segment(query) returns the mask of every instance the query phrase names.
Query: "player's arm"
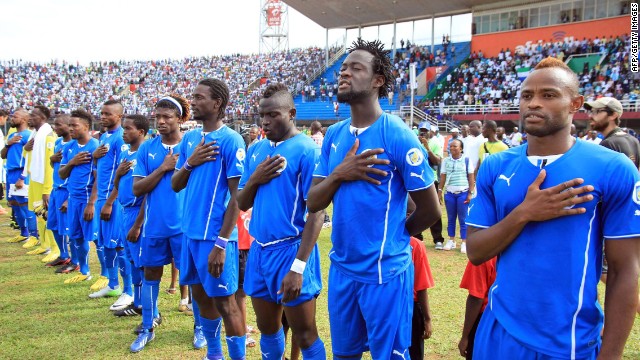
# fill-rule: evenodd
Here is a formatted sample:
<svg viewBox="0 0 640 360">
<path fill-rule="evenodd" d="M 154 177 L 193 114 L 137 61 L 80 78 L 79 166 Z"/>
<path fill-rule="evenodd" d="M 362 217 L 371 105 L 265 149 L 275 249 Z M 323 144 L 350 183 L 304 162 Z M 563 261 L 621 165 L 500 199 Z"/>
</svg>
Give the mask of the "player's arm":
<svg viewBox="0 0 640 360">
<path fill-rule="evenodd" d="M 148 175 L 144 177 L 135 176 L 133 186 L 133 194 L 136 196 L 141 196 L 146 194 L 150 192 L 155 188 L 162 178 L 166 172 L 172 171 L 174 170 L 178 155 L 173 155 L 173 149 L 171 149 L 169 154 L 165 158 L 162 164 Z"/>
<path fill-rule="evenodd" d="M 324 211 L 320 211 L 313 213 L 309 213 L 304 227 L 300 246 L 290 270 L 284 278 L 278 292 L 283 294 L 282 302 L 284 303 L 295 300 L 300 294 L 302 286 L 304 269 L 311 253 L 316 243 L 324 221 Z"/>
<path fill-rule="evenodd" d="M 432 326 L 430 309 L 428 299 L 428 294 L 427 289 L 423 289 L 416 292 L 417 301 L 422 310 L 424 324 L 425 328 L 423 336 L 423 339 L 429 339 L 432 334 Z"/>
<path fill-rule="evenodd" d="M 624 347 L 634 322 L 638 299 L 638 277 L 640 273 L 640 237 L 635 238 L 607 240 L 605 246 L 608 266 L 607 283 L 605 295 L 605 320 L 602 346 L 598 359 L 618 359 L 622 357 Z"/>
<path fill-rule="evenodd" d="M 357 155 L 356 152 L 359 146 L 359 139 L 356 139 L 353 145 L 346 155 L 341 164 L 336 167 L 326 178 L 314 178 L 313 182 L 308 194 L 307 205 L 309 212 L 318 212 L 326 208 L 331 202 L 336 192 L 339 188 L 342 182 L 362 180 L 379 186 L 381 182 L 372 178 L 368 174 L 375 174 L 383 177 L 387 177 L 387 172 L 373 167 L 369 167 L 369 165 L 384 165 L 389 164 L 389 160 L 381 159 L 372 156 L 385 152 L 380 148 L 369 150 Z"/>
<path fill-rule="evenodd" d="M 209 143 L 204 144 L 204 138 L 203 136 L 200 142 L 180 169 L 176 170 L 172 176 L 171 183 L 172 188 L 175 192 L 179 192 L 186 187 L 192 170 L 196 167 L 204 163 L 211 161 L 215 161 L 216 157 L 219 153 L 219 146 L 215 145 L 217 141 L 213 141 Z"/>
<path fill-rule="evenodd" d="M 483 301 L 483 299 L 474 296 L 470 294 L 467 296 L 466 305 L 465 316 L 461 340 L 459 342 L 458 347 L 461 356 L 466 356 L 468 348 L 469 336 L 474 324 L 481 313 Z"/>
<path fill-rule="evenodd" d="M 510 212 L 506 217 L 494 225 L 484 229 L 470 225 L 468 227 L 467 256 L 474 265 L 479 265 L 497 255 L 507 248 L 522 231 L 525 225 L 529 223 L 549 220 L 568 215 L 584 214 L 586 209 L 572 206 L 593 200 L 593 194 L 582 195 L 594 190 L 592 185 L 579 186 L 585 181 L 579 178 L 573 179 L 541 191 L 540 187 L 546 176 L 546 172 L 543 168 L 533 183 L 529 186 L 524 201 Z"/>
<path fill-rule="evenodd" d="M 411 199 L 416 203 L 416 210 L 407 218 L 405 226 L 410 235 L 418 234 L 433 225 L 437 220 L 441 218 L 441 208 L 434 184 L 425 189 L 410 192 Z"/>
<path fill-rule="evenodd" d="M 117 198 L 118 194 L 118 188 L 117 188 L 114 183 L 114 187 L 111 192 L 105 203 L 100 211 L 100 219 L 102 220 L 109 221 L 111 218 L 112 211 L 113 209 L 113 205 Z"/>
<path fill-rule="evenodd" d="M 88 202 L 84 210 L 83 217 L 84 221 L 92 221 L 94 216 L 95 210 L 95 206 L 94 206 L 97 199 L 97 188 L 96 184 L 97 180 L 94 182 Z M 96 169 L 91 172 L 96 180 L 97 178 Z"/>
<path fill-rule="evenodd" d="M 126 237 L 127 241 L 134 243 L 138 241 L 142 226 L 144 222 L 144 211 L 146 203 L 146 196 L 142 202 L 138 213 L 135 221 L 131 228 L 128 232 Z"/>
<path fill-rule="evenodd" d="M 230 194 L 230 198 L 223 220 L 216 244 L 209 255 L 209 271 L 215 278 L 220 277 L 223 270 L 225 259 L 225 252 L 226 244 L 237 222 L 239 211 L 237 204 L 237 190 L 240 178 L 238 177 L 228 178 L 228 186 Z"/>
</svg>

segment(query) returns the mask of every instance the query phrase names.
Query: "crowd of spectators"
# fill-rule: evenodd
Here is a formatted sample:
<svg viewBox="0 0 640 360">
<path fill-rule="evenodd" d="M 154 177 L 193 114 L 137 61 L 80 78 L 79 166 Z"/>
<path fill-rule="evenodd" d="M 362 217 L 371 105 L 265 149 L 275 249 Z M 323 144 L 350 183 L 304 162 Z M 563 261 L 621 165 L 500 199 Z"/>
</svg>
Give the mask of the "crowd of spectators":
<svg viewBox="0 0 640 360">
<path fill-rule="evenodd" d="M 138 113 L 150 115 L 156 100 L 164 94 L 175 93 L 189 97 L 193 88 L 200 79 L 211 77 L 225 80 L 231 91 L 227 109 L 229 116 L 255 115 L 260 91 L 271 82 L 283 82 L 293 90 L 302 86 L 319 69 L 324 65 L 324 50 L 319 48 L 307 48 L 257 55 L 234 55 L 186 58 L 178 60 L 126 61 L 91 63 L 87 66 L 62 62 L 52 62 L 43 64 L 13 60 L 0 63 L 0 108 L 11 110 L 21 107 L 30 107 L 36 104 L 43 104 L 53 111 L 68 112 L 80 106 L 98 115 L 101 104 L 110 97 L 122 101 L 127 113 Z"/>
<path fill-rule="evenodd" d="M 622 100 L 636 101 L 640 92 L 640 80 L 629 70 L 630 39 L 628 35 L 617 37 L 604 37 L 592 39 L 583 38 L 582 40 L 567 38 L 563 41 L 535 42 L 519 48 L 517 52 L 510 49 L 503 50 L 495 57 L 485 57 L 481 51 L 472 53 L 468 61 L 448 74 L 445 81 L 439 83 L 436 96 L 420 106 L 439 109 L 441 115 L 448 106 L 454 112 L 458 111 L 454 105 L 495 105 L 496 108 L 517 106 L 519 99 L 519 87 L 527 73 L 527 69 L 532 69 L 540 61 L 549 56 L 564 60 L 572 55 L 594 53 L 605 54 L 605 61 L 590 68 L 585 65 L 582 72 L 578 74 L 580 81 L 580 91 L 585 97 L 585 101 L 590 101 L 602 96 L 610 96 Z"/>
</svg>

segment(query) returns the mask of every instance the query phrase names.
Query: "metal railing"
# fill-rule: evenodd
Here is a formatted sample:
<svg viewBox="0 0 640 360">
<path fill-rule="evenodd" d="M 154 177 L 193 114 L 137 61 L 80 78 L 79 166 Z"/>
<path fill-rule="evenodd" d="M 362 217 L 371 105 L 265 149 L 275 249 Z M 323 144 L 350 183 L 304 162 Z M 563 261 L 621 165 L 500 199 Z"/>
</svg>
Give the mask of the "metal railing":
<svg viewBox="0 0 640 360">
<path fill-rule="evenodd" d="M 455 105 L 445 106 L 443 109 L 444 114 L 451 115 L 462 115 L 485 114 L 517 114 L 519 111 L 519 105 L 506 105 L 494 104 L 492 105 Z M 636 112 L 640 111 L 640 100 L 622 100 L 621 102 L 624 111 L 631 112 Z M 407 106 L 405 107 L 409 109 L 411 107 Z M 414 117 L 415 115 L 415 109 L 414 111 Z"/>
<path fill-rule="evenodd" d="M 457 127 L 457 125 L 450 121 L 446 120 L 439 120 L 435 117 L 431 115 L 426 113 L 418 108 L 414 106 L 413 109 L 414 118 L 413 123 L 420 123 L 424 121 L 428 122 L 431 125 L 437 126 L 439 130 L 443 131 L 448 132 L 453 128 Z M 397 116 L 399 116 L 410 121 L 411 106 L 401 106 Z"/>
</svg>

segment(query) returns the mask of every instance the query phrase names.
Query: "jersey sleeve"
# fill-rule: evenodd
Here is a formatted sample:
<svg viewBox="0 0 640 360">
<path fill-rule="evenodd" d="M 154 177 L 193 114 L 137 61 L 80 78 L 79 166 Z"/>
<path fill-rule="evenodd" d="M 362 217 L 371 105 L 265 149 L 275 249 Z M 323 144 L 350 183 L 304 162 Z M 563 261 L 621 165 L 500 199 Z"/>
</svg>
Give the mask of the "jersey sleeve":
<svg viewBox="0 0 640 360">
<path fill-rule="evenodd" d="M 60 162 L 60 167 L 65 166 L 71 160 L 70 155 L 70 150 L 73 143 L 74 142 L 70 142 L 65 146 L 61 146 L 62 154 L 62 158 Z"/>
<path fill-rule="evenodd" d="M 233 134 L 238 136 L 232 136 L 227 147 L 224 157 L 226 169 L 226 174 L 227 178 L 240 178 L 244 171 L 246 156 L 245 145 L 243 140 L 238 134 Z"/>
<path fill-rule="evenodd" d="M 132 175 L 134 177 L 145 177 L 149 175 L 148 166 L 148 143 L 146 142 L 141 144 L 136 154 L 137 162 Z"/>
<path fill-rule="evenodd" d="M 472 199 L 468 209 L 468 215 L 466 219 L 466 225 L 480 228 L 487 228 L 494 225 L 498 222 L 492 185 L 495 178 L 492 171 L 492 166 L 496 157 L 489 157 L 479 171 L 476 183 L 476 189 L 477 193 L 476 197 Z M 473 166 L 469 163 L 469 172 Z"/>
<path fill-rule="evenodd" d="M 306 202 L 307 198 L 309 189 L 310 190 L 314 173 L 315 166 L 318 161 L 320 154 L 320 147 L 314 143 L 312 148 L 308 149 L 303 156 L 301 160 L 302 161 L 301 168 L 301 175 L 303 190 L 303 197 Z"/>
<path fill-rule="evenodd" d="M 313 176 L 315 178 L 326 178 L 329 174 L 329 159 L 331 148 L 333 131 L 334 129 L 333 127 L 329 127 L 326 134 L 322 147 L 319 154 L 319 157 L 315 165 Z"/>
<path fill-rule="evenodd" d="M 50 194 L 52 190 L 53 186 L 53 168 L 49 159 L 54 154 L 56 138 L 52 133 L 46 137 L 45 150 L 44 175 L 43 194 Z"/>
<path fill-rule="evenodd" d="M 242 190 L 244 188 L 250 177 L 253 173 L 255 169 L 252 165 L 252 161 L 247 159 L 252 159 L 252 157 L 251 157 L 254 153 L 257 146 L 258 145 L 256 145 L 249 147 L 246 151 L 246 158 L 244 170 L 240 179 L 238 187 L 238 190 Z"/>
<path fill-rule="evenodd" d="M 393 131 L 387 132 L 387 138 L 390 144 L 389 148 L 393 161 L 393 165 L 395 165 L 403 179 L 407 191 L 416 191 L 425 189 L 434 184 L 434 173 L 428 164 L 426 151 L 423 146 L 419 143 L 418 139 L 412 131 L 402 123 L 401 126 L 397 126 Z"/>
<path fill-rule="evenodd" d="M 603 195 L 603 234 L 606 239 L 622 239 L 627 238 L 640 237 L 640 189 L 640 176 L 634 164 L 623 154 L 619 153 L 617 161 L 612 161 L 610 164 L 611 169 L 605 173 L 610 174 L 606 178 L 606 191 Z"/>
</svg>

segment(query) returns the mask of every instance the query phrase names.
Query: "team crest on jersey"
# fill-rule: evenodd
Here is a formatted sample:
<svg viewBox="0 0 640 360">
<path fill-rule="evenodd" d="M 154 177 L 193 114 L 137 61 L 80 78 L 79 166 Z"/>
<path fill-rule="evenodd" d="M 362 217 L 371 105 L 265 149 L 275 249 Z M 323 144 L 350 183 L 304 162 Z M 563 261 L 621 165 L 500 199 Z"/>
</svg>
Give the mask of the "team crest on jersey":
<svg viewBox="0 0 640 360">
<path fill-rule="evenodd" d="M 125 144 L 124 143 L 121 147 L 121 152 L 123 152 L 129 150 L 129 145 Z"/>
<path fill-rule="evenodd" d="M 281 156 L 281 157 L 283 160 L 282 164 L 281 162 L 281 167 L 277 170 L 276 171 L 277 173 L 281 173 L 286 169 L 288 162 L 287 164 L 287 159 L 285 157 Z"/>
<path fill-rule="evenodd" d="M 412 148 L 407 152 L 406 157 L 406 161 L 409 165 L 413 166 L 417 166 L 421 165 L 424 160 L 424 157 L 421 151 L 417 148 Z"/>
<path fill-rule="evenodd" d="M 105 143 L 104 145 L 106 148 L 108 152 L 110 149 L 110 144 L 109 143 Z"/>
<path fill-rule="evenodd" d="M 632 198 L 635 203 L 639 205 L 640 205 L 640 181 L 637 181 L 634 186 Z"/>
<path fill-rule="evenodd" d="M 133 171 L 135 168 L 137 164 L 137 159 L 133 159 L 132 161 L 131 159 L 131 164 L 132 162 L 131 166 L 130 171 Z"/>
<path fill-rule="evenodd" d="M 575 189 L 572 187 L 570 187 L 566 189 L 562 191 L 561 192 L 561 193 Z M 569 210 L 567 209 L 571 209 L 575 207 L 575 203 L 574 205 L 564 207 L 564 209 Z M 571 198 L 576 198 L 579 196 L 575 195 Z"/>
<path fill-rule="evenodd" d="M 374 154 L 366 158 L 369 159 L 376 159 L 378 155 Z M 370 150 L 372 149 L 366 149 L 361 152 L 362 153 L 366 152 Z M 373 164 L 369 165 L 367 166 L 369 167 L 373 167 Z"/>
<path fill-rule="evenodd" d="M 241 161 L 241 162 L 245 160 L 246 154 L 244 149 L 243 148 L 239 148 L 236 153 L 236 156 L 237 160 Z"/>
</svg>

